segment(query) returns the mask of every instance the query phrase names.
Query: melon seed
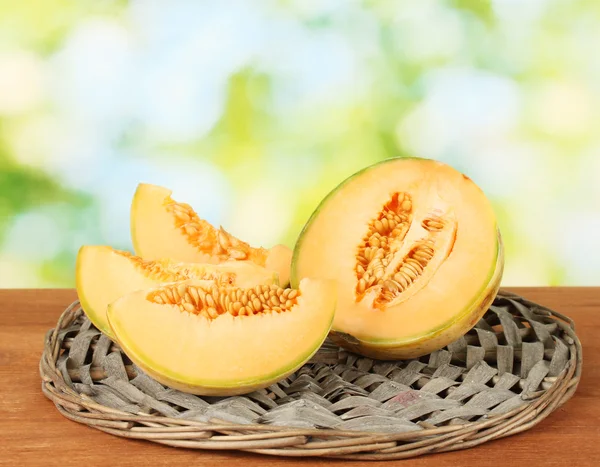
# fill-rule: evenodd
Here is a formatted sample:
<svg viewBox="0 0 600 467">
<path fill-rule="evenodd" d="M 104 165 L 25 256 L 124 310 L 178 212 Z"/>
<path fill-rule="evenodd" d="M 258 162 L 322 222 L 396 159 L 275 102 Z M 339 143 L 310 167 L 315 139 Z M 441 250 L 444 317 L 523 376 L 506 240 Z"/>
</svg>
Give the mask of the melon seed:
<svg viewBox="0 0 600 467">
<path fill-rule="evenodd" d="M 230 246 L 230 242 L 227 235 L 226 235 L 222 229 L 218 231 L 218 241 L 221 247 L 225 250 Z"/>
<path fill-rule="evenodd" d="M 193 224 L 185 224 L 183 227 L 187 235 L 192 235 L 197 233 L 198 232 L 196 228 L 195 228 Z"/>
<path fill-rule="evenodd" d="M 181 211 L 175 211 L 175 216 L 176 214 L 177 219 L 183 223 L 189 223 L 191 220 L 191 218 L 188 213 Z"/>
<path fill-rule="evenodd" d="M 243 251 L 235 249 L 231 249 L 228 251 L 228 255 L 232 258 L 238 260 L 242 260 L 247 258 L 247 253 Z"/>
<path fill-rule="evenodd" d="M 210 307 L 206 310 L 209 316 L 214 319 L 214 318 L 218 317 L 218 314 L 215 308 L 211 307 Z"/>
</svg>

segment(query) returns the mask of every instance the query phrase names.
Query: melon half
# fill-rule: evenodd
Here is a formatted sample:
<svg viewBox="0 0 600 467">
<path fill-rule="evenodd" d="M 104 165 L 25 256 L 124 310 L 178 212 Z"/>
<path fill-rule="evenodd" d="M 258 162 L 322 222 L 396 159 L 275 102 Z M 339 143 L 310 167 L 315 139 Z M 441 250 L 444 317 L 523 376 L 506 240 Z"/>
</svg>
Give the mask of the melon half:
<svg viewBox="0 0 600 467">
<path fill-rule="evenodd" d="M 131 237 L 136 254 L 146 259 L 170 258 L 176 261 L 206 263 L 216 264 L 225 261 L 249 261 L 276 272 L 282 285 L 289 284 L 290 267 L 292 251 L 284 245 L 277 245 L 269 249 L 253 247 L 230 234 L 222 228 L 217 229 L 199 217 L 192 207 L 185 203 L 177 202 L 171 198 L 172 191 L 159 186 L 141 183 L 138 186 L 133 199 L 131 210 Z"/>
<path fill-rule="evenodd" d="M 83 246 L 79 251 L 76 264 L 76 287 L 81 306 L 90 320 L 99 330 L 112 337 L 112 333 L 107 321 L 106 314 L 108 304 L 127 293 L 156 286 L 163 283 L 194 279 L 213 281 L 221 285 L 231 285 L 246 287 L 263 284 L 278 284 L 277 274 L 250 262 L 229 261 L 219 264 L 176 263 L 168 259 L 148 261 L 124 251 L 116 250 L 107 246 Z"/>
<path fill-rule="evenodd" d="M 441 348 L 457 339 L 475 325 L 489 307 L 498 291 L 504 264 L 502 243 L 492 206 L 484 194 L 471 179 L 447 165 L 433 160 L 410 158 L 388 160 L 365 169 L 346 180 L 325 198 L 305 226 L 295 247 L 292 266 L 292 286 L 306 277 L 333 279 L 337 282 L 338 305 L 331 335 L 332 339 L 347 349 L 373 358 L 386 359 L 414 358 Z"/>
<path fill-rule="evenodd" d="M 107 314 L 110 325 L 121 347 L 133 362 L 158 381 L 170 387 L 193 394 L 222 396 L 248 393 L 268 386 L 292 373 L 312 357 L 327 336 L 333 319 L 335 307 L 335 286 L 331 282 L 307 279 L 300 282 L 298 290 L 286 289 L 276 286 L 256 286 L 248 289 L 220 286 L 200 281 L 187 281 L 129 294 L 109 305 Z"/>
</svg>

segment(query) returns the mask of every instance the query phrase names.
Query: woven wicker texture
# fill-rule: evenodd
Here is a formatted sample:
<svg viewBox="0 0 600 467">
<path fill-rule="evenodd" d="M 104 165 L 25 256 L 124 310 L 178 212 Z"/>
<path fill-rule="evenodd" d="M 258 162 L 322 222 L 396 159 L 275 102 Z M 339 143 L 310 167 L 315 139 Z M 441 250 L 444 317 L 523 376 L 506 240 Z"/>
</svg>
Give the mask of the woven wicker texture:
<svg viewBox="0 0 600 467">
<path fill-rule="evenodd" d="M 284 456 L 321 456 L 380 460 L 412 457 L 428 453 L 463 449 L 529 429 L 569 399 L 575 391 L 581 374 L 581 347 L 572 322 L 564 316 L 515 295 L 501 292 L 483 319 L 466 335 L 446 348 L 415 360 L 405 361 L 376 361 L 348 353 L 327 342 L 309 363 L 288 378 L 268 388 L 243 396 L 222 398 L 193 396 L 165 387 L 143 373 L 122 353 L 117 345 L 91 325 L 76 302 L 63 313 L 56 328 L 48 332 L 40 365 L 43 392 L 65 417 L 117 436 L 144 439 L 173 446 L 202 449 L 232 449 Z"/>
</svg>

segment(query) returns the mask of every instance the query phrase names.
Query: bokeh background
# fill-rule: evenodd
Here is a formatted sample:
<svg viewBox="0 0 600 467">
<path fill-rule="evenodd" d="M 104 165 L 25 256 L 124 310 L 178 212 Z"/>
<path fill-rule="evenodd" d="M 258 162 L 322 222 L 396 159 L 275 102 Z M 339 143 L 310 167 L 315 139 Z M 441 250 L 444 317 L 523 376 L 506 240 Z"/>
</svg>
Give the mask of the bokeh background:
<svg viewBox="0 0 600 467">
<path fill-rule="evenodd" d="M 392 156 L 414 155 L 442 160 L 465 172 L 483 188 L 495 205 L 507 249 L 504 285 L 600 285 L 600 2 L 596 0 L 481 0 L 357 1 L 341 0 L 111 1 L 24 0 L 0 2 L 0 287 L 74 286 L 74 259 L 81 244 L 106 244 L 130 250 L 128 219 L 130 199 L 140 180 L 173 188 L 175 198 L 189 201 L 204 218 L 255 244 L 267 246 L 280 242 L 291 245 L 319 200 L 343 179 L 360 168 Z"/>
</svg>

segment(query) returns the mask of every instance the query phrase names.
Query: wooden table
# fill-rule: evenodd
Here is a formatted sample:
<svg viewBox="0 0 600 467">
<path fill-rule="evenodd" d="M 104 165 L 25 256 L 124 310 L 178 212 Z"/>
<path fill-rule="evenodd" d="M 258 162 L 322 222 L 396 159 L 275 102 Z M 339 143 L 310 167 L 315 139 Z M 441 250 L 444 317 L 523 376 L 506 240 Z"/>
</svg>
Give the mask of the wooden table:
<svg viewBox="0 0 600 467">
<path fill-rule="evenodd" d="M 307 464 L 312 465 L 341 465 L 342 461 L 311 459 L 286 459 L 232 452 L 199 451 L 170 448 L 143 441 L 121 439 L 70 421 L 62 417 L 51 402 L 42 395 L 38 367 L 45 332 L 54 326 L 62 310 L 77 297 L 73 290 L 0 290 L 1 323 L 0 330 L 0 465 L 80 465 L 85 466 L 108 465 L 151 465 L 264 466 Z M 564 466 L 600 466 L 600 288 L 515 288 L 510 290 L 565 314 L 575 320 L 584 351 L 583 375 L 578 391 L 570 401 L 531 430 L 515 436 L 491 442 L 469 450 L 425 456 L 418 459 L 403 461 L 403 466 L 420 465 L 451 466 L 480 465 L 517 466 L 549 465 Z M 349 462 L 348 465 L 376 465 L 384 463 Z"/>
</svg>

